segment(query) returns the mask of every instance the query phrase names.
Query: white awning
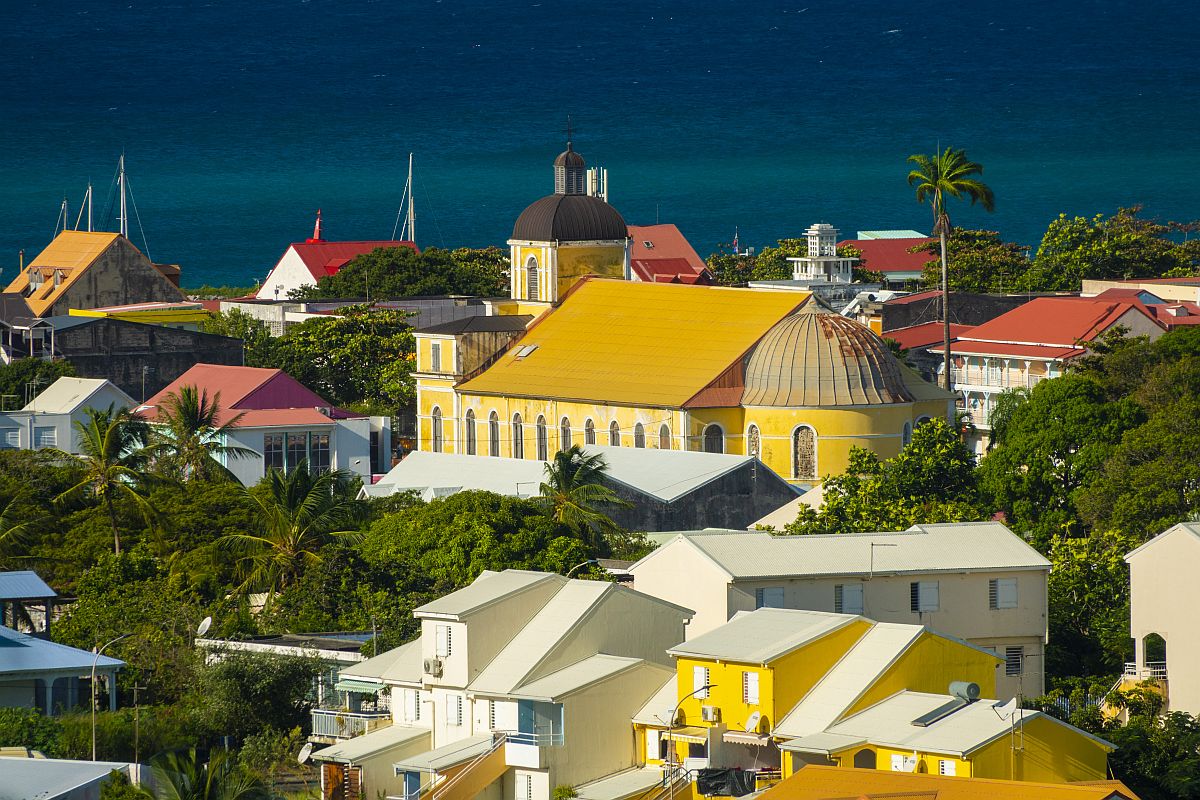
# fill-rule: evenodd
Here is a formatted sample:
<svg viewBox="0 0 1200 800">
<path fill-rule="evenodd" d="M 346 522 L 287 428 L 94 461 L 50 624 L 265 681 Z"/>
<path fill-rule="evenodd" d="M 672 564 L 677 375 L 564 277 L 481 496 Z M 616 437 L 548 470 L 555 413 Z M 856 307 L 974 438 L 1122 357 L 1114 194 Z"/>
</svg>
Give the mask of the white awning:
<svg viewBox="0 0 1200 800">
<path fill-rule="evenodd" d="M 733 743 L 757 746 L 767 746 L 773 743 L 772 737 L 767 734 L 760 734 L 751 732 L 739 731 L 726 731 L 722 737 L 723 741 Z"/>
<path fill-rule="evenodd" d="M 703 744 L 708 743 L 708 737 L 709 729 L 695 726 L 675 728 L 669 731 L 663 731 L 662 738 L 690 743 Z"/>
</svg>

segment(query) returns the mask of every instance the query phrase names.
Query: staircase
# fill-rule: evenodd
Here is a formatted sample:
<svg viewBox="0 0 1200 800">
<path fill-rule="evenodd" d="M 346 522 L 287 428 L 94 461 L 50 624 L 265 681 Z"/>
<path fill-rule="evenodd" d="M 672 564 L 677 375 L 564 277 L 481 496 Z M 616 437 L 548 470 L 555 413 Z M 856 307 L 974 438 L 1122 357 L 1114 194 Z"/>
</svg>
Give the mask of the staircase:
<svg viewBox="0 0 1200 800">
<path fill-rule="evenodd" d="M 676 764 L 667 767 L 661 785 L 655 787 L 641 796 L 638 800 L 665 800 L 671 797 L 683 797 L 690 796 L 690 785 L 692 778 L 692 772 L 681 765 Z"/>
<path fill-rule="evenodd" d="M 502 776 L 507 770 L 505 751 L 506 736 L 502 733 L 496 733 L 490 748 L 461 768 L 445 781 L 435 786 L 432 791 L 431 800 L 472 800 L 489 785 Z"/>
</svg>

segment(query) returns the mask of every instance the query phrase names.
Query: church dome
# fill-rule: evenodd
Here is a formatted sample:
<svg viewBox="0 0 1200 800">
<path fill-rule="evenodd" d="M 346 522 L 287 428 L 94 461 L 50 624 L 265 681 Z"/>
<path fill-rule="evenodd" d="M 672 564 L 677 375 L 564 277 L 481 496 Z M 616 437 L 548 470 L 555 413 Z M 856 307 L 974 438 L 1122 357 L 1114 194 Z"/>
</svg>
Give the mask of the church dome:
<svg viewBox="0 0 1200 800">
<path fill-rule="evenodd" d="M 511 237 L 516 240 L 535 241 L 568 241 L 623 240 L 628 237 L 628 227 L 619 212 L 605 201 L 589 195 L 556 193 L 539 199 L 525 209 L 517 219 Z"/>
<path fill-rule="evenodd" d="M 584 158 L 578 153 L 573 150 L 570 142 L 567 149 L 557 156 L 554 162 L 555 167 L 585 168 L 586 164 Z"/>
<path fill-rule="evenodd" d="M 849 406 L 912 402 L 913 398 L 906 386 L 898 363 L 881 338 L 858 321 L 822 309 L 811 299 L 804 307 L 775 324 L 754 348 L 747 364 L 742 404 L 747 406 L 792 407 Z"/>
</svg>

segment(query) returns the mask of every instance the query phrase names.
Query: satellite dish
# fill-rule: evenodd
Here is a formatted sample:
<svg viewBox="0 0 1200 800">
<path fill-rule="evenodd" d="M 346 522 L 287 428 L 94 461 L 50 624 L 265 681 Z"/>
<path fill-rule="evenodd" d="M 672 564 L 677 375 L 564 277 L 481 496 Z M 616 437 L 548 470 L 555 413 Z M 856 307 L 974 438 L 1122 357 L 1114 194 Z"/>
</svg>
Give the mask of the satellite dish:
<svg viewBox="0 0 1200 800">
<path fill-rule="evenodd" d="M 206 616 L 199 625 L 197 629 L 197 636 L 203 636 L 210 630 L 212 623 L 212 616 Z"/>
<path fill-rule="evenodd" d="M 297 758 L 298 763 L 305 764 L 309 761 L 313 750 L 313 743 L 306 743 L 298 753 Z"/>
<path fill-rule="evenodd" d="M 747 732 L 756 733 L 762 717 L 761 712 L 755 710 L 749 717 L 746 722 L 745 729 Z"/>
<path fill-rule="evenodd" d="M 1002 704 L 995 707 L 996 713 L 1002 718 L 1007 719 L 1012 717 L 1017 712 L 1018 706 L 1016 698 L 1014 698 Z"/>
</svg>

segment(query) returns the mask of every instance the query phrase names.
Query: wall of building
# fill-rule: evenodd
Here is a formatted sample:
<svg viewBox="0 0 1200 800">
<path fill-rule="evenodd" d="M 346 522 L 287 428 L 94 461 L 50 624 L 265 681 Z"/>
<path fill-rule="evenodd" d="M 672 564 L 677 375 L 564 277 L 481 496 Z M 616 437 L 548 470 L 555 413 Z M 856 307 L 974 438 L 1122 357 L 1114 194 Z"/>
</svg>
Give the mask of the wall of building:
<svg viewBox="0 0 1200 800">
<path fill-rule="evenodd" d="M 1089 781 L 1104 780 L 1107 776 L 1107 752 L 1099 743 L 1080 732 L 1040 716 L 1027 722 L 1012 735 L 999 738 L 970 756 L 973 777 L 1060 783 L 1074 781 Z"/>
<path fill-rule="evenodd" d="M 158 271 L 144 255 L 126 239 L 118 237 L 66 290 L 52 306 L 52 313 L 42 316 L 67 315 L 72 308 L 84 309 L 149 302 L 175 302 L 185 300 L 183 293 Z"/>
<path fill-rule="evenodd" d="M 661 546 L 649 557 L 639 562 L 633 570 L 634 587 L 637 591 L 657 597 L 693 610 L 694 615 L 685 630 L 686 639 L 690 639 L 711 630 L 728 621 L 730 615 L 727 589 L 730 579 L 727 574 L 685 540 L 676 539 Z"/>
<path fill-rule="evenodd" d="M 580 278 L 591 275 L 621 279 L 627 277 L 627 253 L 624 245 L 575 245 L 563 244 L 558 246 L 557 259 L 557 297 L 548 299 L 561 299 Z"/>
<path fill-rule="evenodd" d="M 996 697 L 996 677 L 999 666 L 996 659 L 985 653 L 956 641 L 926 632 L 888 668 L 846 712 L 846 716 L 859 712 L 904 690 L 937 694 L 947 694 L 951 681 L 965 681 L 980 685 L 981 697 L 992 699 L 1009 699 Z"/>
</svg>

